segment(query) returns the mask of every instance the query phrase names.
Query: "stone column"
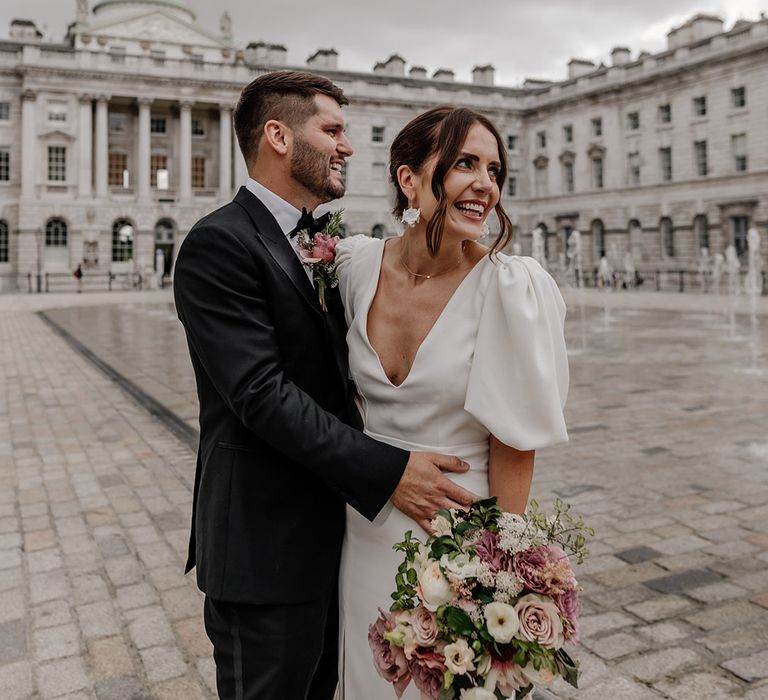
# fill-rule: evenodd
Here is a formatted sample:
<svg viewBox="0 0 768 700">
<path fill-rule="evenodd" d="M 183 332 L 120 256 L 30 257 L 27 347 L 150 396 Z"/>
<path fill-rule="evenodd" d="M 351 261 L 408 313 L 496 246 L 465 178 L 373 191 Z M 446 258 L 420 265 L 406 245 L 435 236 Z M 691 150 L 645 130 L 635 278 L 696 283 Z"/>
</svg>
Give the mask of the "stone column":
<svg viewBox="0 0 768 700">
<path fill-rule="evenodd" d="M 230 198 L 232 187 L 232 120 L 231 107 L 228 105 L 220 105 L 220 143 L 219 166 L 219 199 L 224 201 Z"/>
<path fill-rule="evenodd" d="M 80 95 L 79 100 L 80 105 L 79 120 L 79 143 L 80 147 L 79 162 L 78 192 L 80 199 L 89 199 L 92 195 L 92 162 L 93 158 L 92 97 L 88 95 Z"/>
<path fill-rule="evenodd" d="M 100 95 L 97 99 L 95 133 L 95 190 L 97 198 L 106 198 L 108 193 L 108 106 L 109 98 L 104 95 Z"/>
<path fill-rule="evenodd" d="M 36 93 L 27 89 L 22 95 L 22 172 L 21 193 L 23 198 L 33 198 L 35 194 L 37 171 L 37 145 L 36 122 Z"/>
<path fill-rule="evenodd" d="M 192 198 L 192 185 L 191 178 L 192 156 L 191 115 L 192 102 L 188 101 L 180 101 L 180 127 L 179 131 L 180 137 L 179 162 L 179 190 L 180 200 L 184 202 L 189 202 Z"/>
<path fill-rule="evenodd" d="M 148 98 L 139 98 L 138 134 L 137 175 L 138 199 L 140 204 L 149 204 L 151 200 L 150 165 L 151 141 L 150 127 L 151 109 L 152 100 Z"/>
</svg>

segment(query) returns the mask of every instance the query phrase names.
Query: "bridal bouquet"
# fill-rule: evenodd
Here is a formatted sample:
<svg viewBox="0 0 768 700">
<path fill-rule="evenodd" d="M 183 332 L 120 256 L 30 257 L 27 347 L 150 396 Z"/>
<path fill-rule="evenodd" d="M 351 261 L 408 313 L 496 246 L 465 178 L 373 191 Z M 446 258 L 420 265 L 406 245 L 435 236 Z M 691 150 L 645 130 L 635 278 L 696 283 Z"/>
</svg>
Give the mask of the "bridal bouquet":
<svg viewBox="0 0 768 700">
<path fill-rule="evenodd" d="M 548 686 L 559 675 L 576 688 L 579 667 L 563 649 L 565 641 L 577 642 L 580 609 L 579 588 L 569 560 L 569 553 L 580 564 L 587 555 L 586 538 L 595 532 L 569 514 L 569 506 L 558 499 L 552 517 L 539 512 L 535 500 L 524 517 L 502 512 L 493 497 L 474 503 L 468 511 L 439 511 L 432 523 L 433 534 L 424 544 L 408 531 L 394 549 L 405 554 L 397 573 L 390 612 L 383 611 L 369 629 L 368 638 L 378 673 L 393 686 L 398 698 L 412 681 L 424 697 L 433 700 L 492 700 L 524 697 L 536 686 Z"/>
</svg>

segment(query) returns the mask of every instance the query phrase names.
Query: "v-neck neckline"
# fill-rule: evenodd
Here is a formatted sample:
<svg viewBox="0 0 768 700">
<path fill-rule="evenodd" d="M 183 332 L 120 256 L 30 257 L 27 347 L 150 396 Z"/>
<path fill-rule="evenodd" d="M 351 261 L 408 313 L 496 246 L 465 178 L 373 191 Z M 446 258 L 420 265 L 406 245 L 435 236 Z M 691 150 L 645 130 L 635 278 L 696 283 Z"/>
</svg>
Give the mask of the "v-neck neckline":
<svg viewBox="0 0 768 700">
<path fill-rule="evenodd" d="M 412 362 L 405 377 L 399 384 L 394 384 L 390 379 L 384 368 L 379 354 L 370 340 L 368 333 L 368 320 L 371 307 L 380 283 L 381 275 L 386 244 L 386 239 L 381 239 L 381 249 L 377 257 L 377 266 L 372 277 L 372 286 L 368 294 L 364 313 L 358 315 L 362 324 L 362 336 L 367 346 L 375 358 L 382 376 L 389 386 L 394 389 L 400 389 L 406 384 L 412 375 L 422 349 L 427 343 L 437 327 L 445 316 L 447 311 L 469 279 L 483 263 L 488 256 L 484 255 L 466 274 L 451 295 L 417 348 Z"/>
</svg>

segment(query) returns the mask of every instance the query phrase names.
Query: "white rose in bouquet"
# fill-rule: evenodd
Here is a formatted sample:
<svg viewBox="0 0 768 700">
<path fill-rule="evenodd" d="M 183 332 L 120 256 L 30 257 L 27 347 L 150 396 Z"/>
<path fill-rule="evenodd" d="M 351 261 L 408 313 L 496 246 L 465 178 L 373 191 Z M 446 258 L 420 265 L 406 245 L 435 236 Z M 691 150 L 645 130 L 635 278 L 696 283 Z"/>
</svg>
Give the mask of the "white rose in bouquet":
<svg viewBox="0 0 768 700">
<path fill-rule="evenodd" d="M 424 568 L 418 577 L 418 587 L 417 591 L 425 606 L 430 612 L 435 612 L 440 606 L 445 605 L 451 601 L 453 597 L 453 592 L 448 581 L 441 571 L 439 562 L 433 561 Z"/>
<path fill-rule="evenodd" d="M 484 611 L 488 631 L 497 642 L 505 644 L 510 642 L 515 636 L 519 629 L 519 623 L 518 614 L 514 607 L 505 603 L 497 602 L 493 602 L 485 606 Z"/>
<path fill-rule="evenodd" d="M 440 563 L 442 567 L 449 573 L 461 579 L 478 578 L 483 563 L 476 557 L 472 557 L 466 553 L 462 553 L 451 559 L 447 554 L 442 556 Z"/>
<path fill-rule="evenodd" d="M 465 639 L 457 639 L 456 641 L 445 646 L 443 653 L 444 653 L 446 666 L 450 672 L 456 675 L 463 675 L 470 671 L 475 671 L 474 658 L 474 653 L 467 643 Z"/>
<path fill-rule="evenodd" d="M 452 535 L 452 528 L 448 519 L 441 515 L 436 515 L 436 517 L 429 523 L 433 531 L 433 535 L 437 537 L 449 535 Z"/>
</svg>

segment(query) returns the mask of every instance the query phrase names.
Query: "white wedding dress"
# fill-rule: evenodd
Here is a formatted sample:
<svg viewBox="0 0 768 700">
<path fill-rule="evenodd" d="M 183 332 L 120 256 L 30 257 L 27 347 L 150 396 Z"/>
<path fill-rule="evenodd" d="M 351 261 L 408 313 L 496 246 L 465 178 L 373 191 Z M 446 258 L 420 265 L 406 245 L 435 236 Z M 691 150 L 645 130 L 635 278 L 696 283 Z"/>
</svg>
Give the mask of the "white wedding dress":
<svg viewBox="0 0 768 700">
<path fill-rule="evenodd" d="M 525 451 L 568 440 L 562 411 L 568 388 L 568 365 L 563 333 L 565 306 L 554 280 L 532 258 L 498 255 L 494 261 L 486 256 L 467 274 L 417 351 L 410 373 L 398 387 L 389 381 L 367 335 L 367 315 L 377 288 L 385 241 L 356 235 L 339 243 L 337 251 L 339 286 L 346 313 L 351 374 L 360 394 L 366 433 L 375 439 L 412 451 L 429 451 L 459 456 L 470 464 L 470 471 L 454 477 L 456 482 L 481 496 L 488 495 L 487 469 L 490 434 L 509 445 Z M 378 615 L 378 608 L 389 609 L 396 570 L 403 557 L 391 548 L 409 529 L 422 539 L 425 534 L 415 522 L 388 504 L 373 524 L 348 507 L 347 525 L 340 577 L 341 633 L 339 696 L 344 700 L 391 700 L 396 697 L 392 686 L 377 674 L 367 639 L 368 627 Z M 419 700 L 420 693 L 411 682 L 402 698 Z"/>
</svg>

